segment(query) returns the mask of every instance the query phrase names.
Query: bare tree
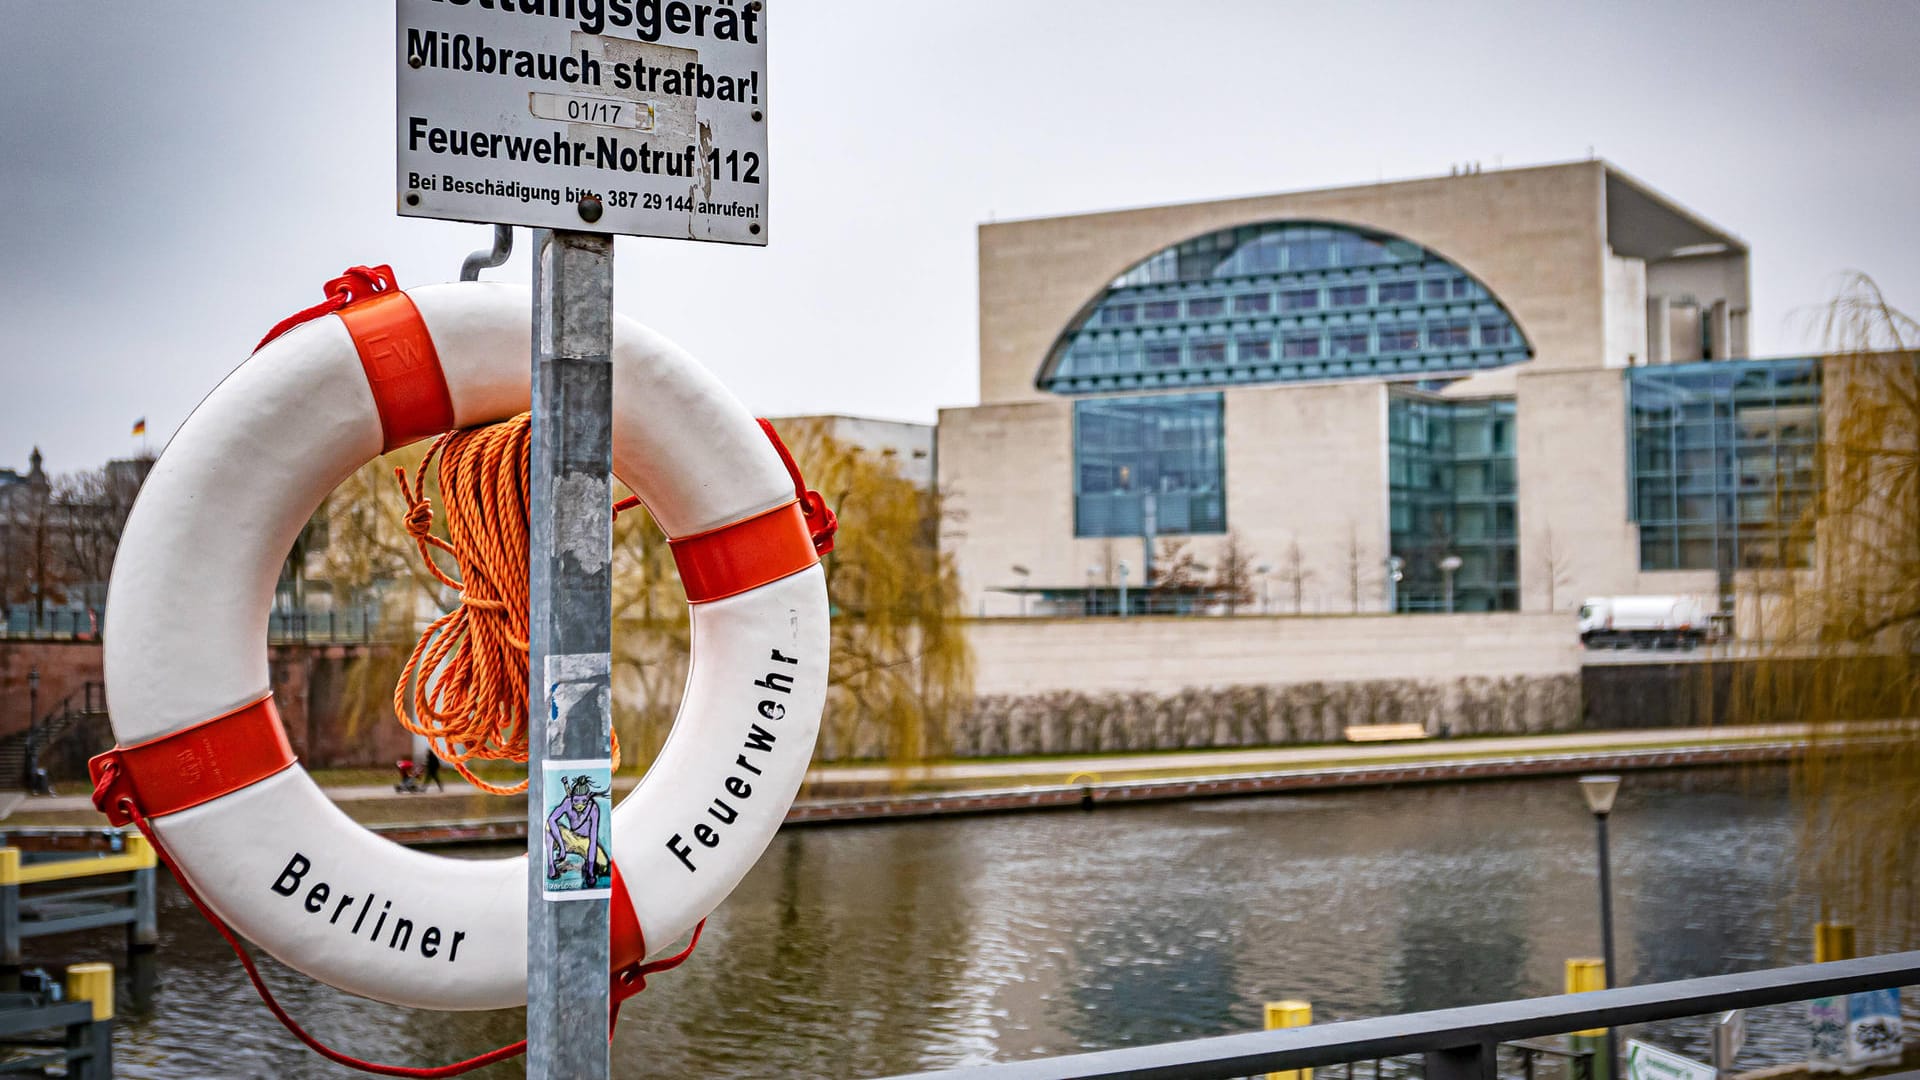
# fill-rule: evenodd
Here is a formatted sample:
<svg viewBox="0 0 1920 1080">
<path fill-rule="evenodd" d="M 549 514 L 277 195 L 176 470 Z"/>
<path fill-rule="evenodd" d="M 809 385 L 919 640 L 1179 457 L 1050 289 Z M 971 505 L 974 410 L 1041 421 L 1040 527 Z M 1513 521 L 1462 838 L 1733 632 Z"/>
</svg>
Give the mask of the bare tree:
<svg viewBox="0 0 1920 1080">
<path fill-rule="evenodd" d="M 1558 611 L 1557 597 L 1558 590 L 1570 584 L 1572 580 L 1570 555 L 1556 546 L 1553 528 L 1549 522 L 1543 530 L 1539 547 L 1542 576 L 1547 588 L 1546 608 L 1549 612 Z"/>
<path fill-rule="evenodd" d="M 1296 536 L 1289 540 L 1280 569 L 1282 579 L 1289 588 L 1294 614 L 1304 613 L 1304 593 L 1306 584 L 1314 578 L 1313 572 L 1305 567 L 1303 552 Z"/>
<path fill-rule="evenodd" d="M 1347 573 L 1351 612 L 1358 613 L 1361 609 L 1361 598 L 1368 579 L 1366 571 L 1368 561 L 1360 540 L 1357 524 L 1350 520 L 1348 524 Z"/>
<path fill-rule="evenodd" d="M 1255 559 L 1244 545 L 1237 531 L 1230 530 L 1217 558 L 1212 584 L 1214 598 L 1225 603 L 1229 615 L 1237 614 L 1238 607 L 1251 604 L 1254 598 Z"/>
</svg>

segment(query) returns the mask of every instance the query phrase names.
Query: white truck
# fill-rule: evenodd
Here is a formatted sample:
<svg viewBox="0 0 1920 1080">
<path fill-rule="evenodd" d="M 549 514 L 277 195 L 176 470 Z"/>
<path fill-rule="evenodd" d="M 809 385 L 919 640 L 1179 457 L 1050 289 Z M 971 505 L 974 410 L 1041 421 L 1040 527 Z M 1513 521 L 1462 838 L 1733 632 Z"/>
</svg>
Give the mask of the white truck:
<svg viewBox="0 0 1920 1080">
<path fill-rule="evenodd" d="M 1580 608 L 1580 631 L 1583 644 L 1596 648 L 1678 648 L 1690 650 L 1709 638 L 1712 632 L 1711 608 L 1698 597 L 1669 595 L 1665 596 L 1620 596 L 1587 598 Z"/>
</svg>

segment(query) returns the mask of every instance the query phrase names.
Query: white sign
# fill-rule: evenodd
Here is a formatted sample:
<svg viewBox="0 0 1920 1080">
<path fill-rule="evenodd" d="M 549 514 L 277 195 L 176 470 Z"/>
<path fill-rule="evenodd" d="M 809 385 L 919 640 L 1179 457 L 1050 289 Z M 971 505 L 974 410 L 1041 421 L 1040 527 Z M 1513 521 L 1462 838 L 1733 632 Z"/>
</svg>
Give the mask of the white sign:
<svg viewBox="0 0 1920 1080">
<path fill-rule="evenodd" d="M 404 216 L 762 245 L 768 241 L 766 13 L 764 0 L 397 0 L 397 210 Z"/>
<path fill-rule="evenodd" d="M 1626 1080 L 1716 1080 L 1717 1071 L 1712 1067 L 1636 1040 L 1627 1040 Z"/>
</svg>

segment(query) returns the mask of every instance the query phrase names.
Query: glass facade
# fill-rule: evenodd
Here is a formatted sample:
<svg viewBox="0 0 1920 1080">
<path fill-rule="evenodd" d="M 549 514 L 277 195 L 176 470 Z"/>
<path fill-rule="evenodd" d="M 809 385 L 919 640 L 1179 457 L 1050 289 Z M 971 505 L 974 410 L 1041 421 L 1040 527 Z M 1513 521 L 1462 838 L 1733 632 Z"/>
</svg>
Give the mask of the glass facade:
<svg viewBox="0 0 1920 1080">
<path fill-rule="evenodd" d="M 1453 575 L 1453 608 L 1457 611 L 1518 610 L 1519 582 L 1516 497 L 1515 406 L 1512 398 L 1450 400 L 1398 389 L 1388 399 L 1391 553 L 1404 561 L 1403 578 L 1395 590 L 1395 607 L 1401 611 L 1434 611 L 1446 609 L 1446 576 L 1441 564 L 1451 554 L 1462 561 Z"/>
<path fill-rule="evenodd" d="M 1129 537 L 1145 535 L 1151 511 L 1155 535 L 1172 535 L 1226 532 L 1222 394 L 1206 393 L 1126 398 L 1100 398 L 1077 401 L 1074 408 L 1075 535 L 1082 537 Z"/>
<path fill-rule="evenodd" d="M 1121 275 L 1060 338 L 1036 381 L 1040 389 L 1069 394 L 1365 377 L 1411 380 L 1456 376 L 1525 361 L 1532 353 L 1507 311 L 1468 273 L 1418 244 L 1386 235 L 1341 226 L 1292 222 L 1244 226 L 1191 239 L 1155 254 Z"/>
<path fill-rule="evenodd" d="M 1752 361 L 1724 361 L 1634 368 L 1627 371 L 1629 442 L 1629 512 L 1640 528 L 1642 570 L 1710 569 L 1727 573 L 1741 569 L 1810 565 L 1813 543 L 1794 529 L 1811 505 L 1817 490 L 1816 450 L 1820 436 L 1821 373 L 1819 360 L 1799 358 Z"/>
</svg>

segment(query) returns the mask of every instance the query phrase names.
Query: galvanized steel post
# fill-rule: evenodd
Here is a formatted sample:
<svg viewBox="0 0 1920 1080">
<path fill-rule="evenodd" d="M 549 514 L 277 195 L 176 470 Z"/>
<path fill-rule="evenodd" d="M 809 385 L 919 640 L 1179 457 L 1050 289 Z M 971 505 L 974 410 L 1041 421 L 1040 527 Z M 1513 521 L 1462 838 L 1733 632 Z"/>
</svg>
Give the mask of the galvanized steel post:
<svg viewBox="0 0 1920 1080">
<path fill-rule="evenodd" d="M 529 814 L 527 1075 L 535 1080 L 604 1080 L 609 1074 L 609 903 L 606 898 L 553 900 L 546 897 L 544 763 L 550 759 L 605 760 L 610 754 L 611 438 L 612 237 L 560 230 L 537 230 L 534 239 L 533 385 L 530 495 Z M 596 853 L 587 850 L 584 866 L 593 866 Z M 561 681 L 568 687 L 564 696 L 553 691 Z"/>
</svg>

